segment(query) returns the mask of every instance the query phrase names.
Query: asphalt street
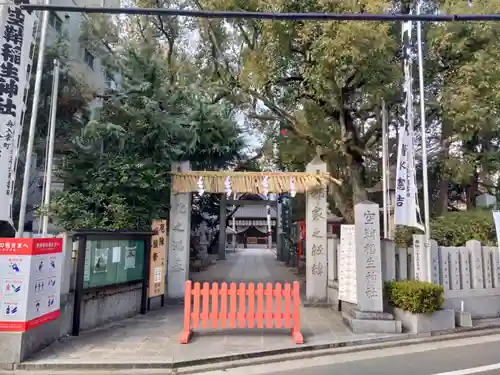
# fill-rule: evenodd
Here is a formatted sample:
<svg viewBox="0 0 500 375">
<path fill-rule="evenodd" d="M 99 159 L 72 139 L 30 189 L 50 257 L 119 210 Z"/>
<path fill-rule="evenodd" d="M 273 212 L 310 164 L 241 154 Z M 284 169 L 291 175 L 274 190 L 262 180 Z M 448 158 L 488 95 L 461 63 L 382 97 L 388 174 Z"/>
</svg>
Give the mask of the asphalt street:
<svg viewBox="0 0 500 375">
<path fill-rule="evenodd" d="M 471 374 L 490 375 L 500 375 L 500 335 L 479 337 L 401 347 L 338 355 L 264 365 L 245 368 L 225 370 L 224 375 L 255 375 L 259 374 L 276 375 L 357 375 L 369 374 L 394 375 L 467 375 Z"/>
</svg>

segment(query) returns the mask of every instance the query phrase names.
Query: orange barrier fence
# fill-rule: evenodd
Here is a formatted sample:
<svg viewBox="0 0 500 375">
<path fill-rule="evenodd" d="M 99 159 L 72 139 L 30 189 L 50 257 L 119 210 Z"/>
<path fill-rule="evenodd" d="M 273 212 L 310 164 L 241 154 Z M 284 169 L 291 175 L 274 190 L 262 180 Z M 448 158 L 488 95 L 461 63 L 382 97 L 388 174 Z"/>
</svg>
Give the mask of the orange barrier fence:
<svg viewBox="0 0 500 375">
<path fill-rule="evenodd" d="M 180 344 L 187 344 L 193 329 L 199 328 L 201 323 L 201 328 L 265 328 L 291 328 L 292 339 L 297 344 L 303 344 L 303 337 L 300 331 L 300 297 L 299 282 L 281 284 L 277 283 L 273 288 L 273 283 L 267 283 L 265 287 L 263 283 L 253 284 L 255 283 L 240 283 L 237 289 L 236 283 L 231 283 L 228 288 L 227 283 L 212 283 L 204 282 L 202 288 L 199 282 L 186 281 L 185 286 L 184 315 L 184 327 L 180 340 Z"/>
</svg>

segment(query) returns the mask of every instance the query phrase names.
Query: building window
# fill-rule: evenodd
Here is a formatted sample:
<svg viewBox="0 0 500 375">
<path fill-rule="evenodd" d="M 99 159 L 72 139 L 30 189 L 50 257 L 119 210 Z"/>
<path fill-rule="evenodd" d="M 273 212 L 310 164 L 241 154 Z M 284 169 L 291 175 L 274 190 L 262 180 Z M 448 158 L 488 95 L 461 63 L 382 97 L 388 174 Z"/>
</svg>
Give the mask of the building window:
<svg viewBox="0 0 500 375">
<path fill-rule="evenodd" d="M 94 61 L 95 59 L 91 52 L 87 49 L 85 49 L 84 52 L 84 60 L 89 67 L 93 70 L 94 70 Z"/>
<path fill-rule="evenodd" d="M 61 32 L 62 30 L 63 21 L 62 20 L 55 12 L 50 12 L 49 17 L 49 23 L 57 32 Z"/>
<path fill-rule="evenodd" d="M 117 85 L 115 80 L 113 74 L 112 74 L 108 72 L 106 74 L 106 82 L 108 86 L 111 90 L 115 90 L 117 89 Z"/>
</svg>

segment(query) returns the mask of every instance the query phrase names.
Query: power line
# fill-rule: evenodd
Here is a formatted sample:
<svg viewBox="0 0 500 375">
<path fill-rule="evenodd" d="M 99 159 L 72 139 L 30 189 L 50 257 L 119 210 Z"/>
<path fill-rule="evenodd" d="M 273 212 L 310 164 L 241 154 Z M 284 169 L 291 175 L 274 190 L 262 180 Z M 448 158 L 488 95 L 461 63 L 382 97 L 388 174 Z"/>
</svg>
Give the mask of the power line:
<svg viewBox="0 0 500 375">
<path fill-rule="evenodd" d="M 97 13 L 118 14 L 141 15 L 180 16 L 200 18 L 217 18 L 279 20 L 289 20 L 293 21 L 304 20 L 329 21 L 407 21 L 440 22 L 465 21 L 500 21 L 500 14 L 490 14 L 486 15 L 474 14 L 464 14 L 450 15 L 442 14 L 438 15 L 426 14 L 381 14 L 359 13 L 319 13 L 315 12 L 307 13 L 293 13 L 234 11 L 187 10 L 183 9 L 149 8 L 86 7 L 37 4 L 20 4 L 21 8 L 26 10 L 49 11 L 72 13 Z"/>
</svg>

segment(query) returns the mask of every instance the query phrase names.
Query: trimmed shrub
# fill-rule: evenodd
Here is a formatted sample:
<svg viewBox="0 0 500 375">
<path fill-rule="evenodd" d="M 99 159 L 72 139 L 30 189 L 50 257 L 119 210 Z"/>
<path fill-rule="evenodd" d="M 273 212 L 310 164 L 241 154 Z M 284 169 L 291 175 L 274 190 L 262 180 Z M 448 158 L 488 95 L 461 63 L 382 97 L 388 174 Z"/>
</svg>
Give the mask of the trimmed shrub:
<svg viewBox="0 0 500 375">
<path fill-rule="evenodd" d="M 479 209 L 461 212 L 450 212 L 440 217 L 432 219 L 430 224 L 431 228 L 431 238 L 437 241 L 440 246 L 450 247 L 463 246 L 469 240 L 477 240 L 486 245 L 496 245 L 496 234 L 491 210 Z M 400 247 L 412 247 L 412 234 L 421 232 L 412 228 L 398 227 L 396 231 L 395 238 L 396 245 Z"/>
<path fill-rule="evenodd" d="M 423 313 L 428 314 L 440 310 L 444 304 L 444 290 L 442 286 L 427 282 L 412 280 L 389 282 L 385 284 L 385 291 L 391 304 L 406 311 L 413 313 Z"/>
</svg>

